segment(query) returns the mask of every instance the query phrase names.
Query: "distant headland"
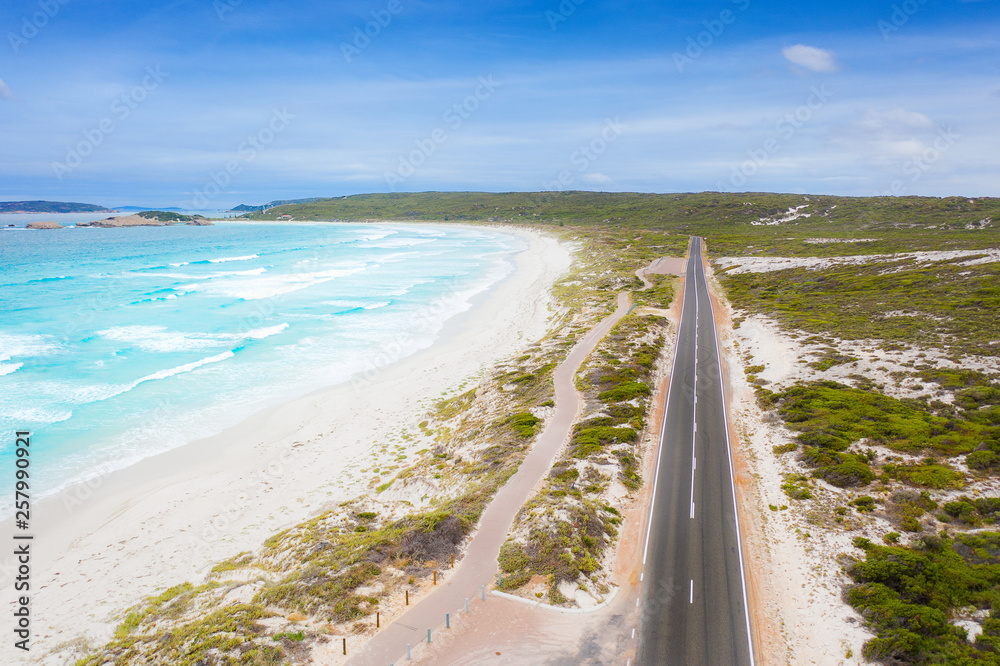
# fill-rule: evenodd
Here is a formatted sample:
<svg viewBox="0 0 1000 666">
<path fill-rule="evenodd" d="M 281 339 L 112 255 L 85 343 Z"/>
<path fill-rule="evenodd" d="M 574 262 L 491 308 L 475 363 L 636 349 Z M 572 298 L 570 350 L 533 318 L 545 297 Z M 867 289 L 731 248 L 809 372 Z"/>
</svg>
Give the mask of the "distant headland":
<svg viewBox="0 0 1000 666">
<path fill-rule="evenodd" d="M 51 213 L 55 214 L 68 213 L 112 213 L 118 211 L 97 205 L 91 204 L 69 202 L 37 201 L 0 202 L 0 213 Z"/>
</svg>

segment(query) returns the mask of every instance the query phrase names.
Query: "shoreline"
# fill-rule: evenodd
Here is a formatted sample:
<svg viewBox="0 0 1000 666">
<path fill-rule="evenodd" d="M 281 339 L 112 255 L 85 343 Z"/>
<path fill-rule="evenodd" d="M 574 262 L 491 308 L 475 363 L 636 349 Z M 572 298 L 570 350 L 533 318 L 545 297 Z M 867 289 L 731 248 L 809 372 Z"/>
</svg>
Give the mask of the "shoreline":
<svg viewBox="0 0 1000 666">
<path fill-rule="evenodd" d="M 340 385 L 352 385 L 360 374 L 370 372 L 367 368 L 335 382 L 318 385 L 315 381 L 303 392 L 286 389 L 265 398 L 255 397 L 249 408 L 232 418 L 226 418 L 211 434 L 198 436 L 172 448 L 144 447 L 123 464 L 119 461 L 103 460 L 93 461 L 74 477 L 58 481 L 55 485 L 38 492 L 33 489 L 32 504 L 36 506 L 60 498 L 71 504 L 90 499 L 91 491 L 100 487 L 108 477 L 140 464 L 147 459 L 170 453 L 173 449 L 212 439 L 250 419 L 295 401 L 319 396 Z M 400 354 L 400 349 L 387 349 L 386 344 L 380 348 L 387 353 L 372 353 L 366 358 L 378 374 L 387 366 L 406 361 L 438 344 L 446 344 L 472 313 L 486 301 L 494 290 L 499 288 L 517 272 L 516 257 L 529 248 L 527 242 L 504 253 L 506 266 L 495 281 L 465 298 L 465 309 L 456 311 L 442 322 L 434 310 L 439 307 L 449 308 L 454 302 L 454 291 L 450 291 L 427 303 L 414 317 L 418 320 L 425 319 L 441 326 L 430 344 L 408 350 L 405 354 Z M 507 228 L 503 225 L 479 225 L 467 223 L 456 223 L 451 226 L 471 230 L 488 226 L 492 229 L 522 238 L 536 231 L 529 229 Z M 305 226 L 337 225 L 356 226 L 366 223 L 304 221 L 292 222 L 252 221 L 247 224 L 267 226 L 282 224 Z M 451 223 L 415 223 L 388 221 L 369 224 L 388 227 L 409 224 L 427 227 L 444 228 Z M 0 506 L 0 530 L 13 521 L 13 505 L 6 507 Z M 0 556 L 0 583 L 10 580 L 5 567 L 10 568 L 10 559 Z M 419 335 L 421 330 L 411 335 L 397 338 L 395 342 L 402 345 Z M 91 227 L 66 226 L 66 229 Z M 494 271 L 489 269 L 484 276 Z"/>
<path fill-rule="evenodd" d="M 418 443 L 405 441 L 394 451 L 376 447 L 419 421 L 422 413 L 444 392 L 451 393 L 511 353 L 544 335 L 548 327 L 551 284 L 571 265 L 570 248 L 553 236 L 528 229 L 500 227 L 527 240 L 527 247 L 513 256 L 515 270 L 472 299 L 470 309 L 449 319 L 431 346 L 385 366 L 370 379 L 331 386 L 265 410 L 215 436 L 160 454 L 36 504 L 33 524 L 45 527 L 37 533 L 33 570 L 33 648 L 46 654 L 39 663 L 63 663 L 52 648 L 85 636 L 93 645 L 108 639 L 113 628 L 112 617 L 147 596 L 174 584 L 203 577 L 216 561 L 259 547 L 268 536 L 345 500 L 374 492 L 365 467 L 401 461 L 398 456 L 412 455 Z"/>
</svg>

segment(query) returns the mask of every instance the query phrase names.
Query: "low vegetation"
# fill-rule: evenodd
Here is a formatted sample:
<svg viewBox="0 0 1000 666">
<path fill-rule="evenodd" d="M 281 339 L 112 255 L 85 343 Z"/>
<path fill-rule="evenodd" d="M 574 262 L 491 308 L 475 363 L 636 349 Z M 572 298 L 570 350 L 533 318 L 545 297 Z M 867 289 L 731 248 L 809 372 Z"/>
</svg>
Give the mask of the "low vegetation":
<svg viewBox="0 0 1000 666">
<path fill-rule="evenodd" d="M 925 264 L 912 259 L 857 265 L 838 265 L 822 270 L 798 268 L 759 273 L 742 273 L 724 276 L 723 280 L 728 296 L 739 308 L 768 315 L 787 328 L 817 335 L 832 335 L 845 340 L 876 339 L 891 343 L 941 349 L 957 355 L 970 354 L 993 356 L 1000 354 L 995 313 L 1000 310 L 1000 270 L 997 263 L 965 265 L 968 257 Z M 830 365 L 839 360 L 833 356 Z"/>
<path fill-rule="evenodd" d="M 307 660 L 311 650 L 333 637 L 373 632 L 375 613 L 391 595 L 418 594 L 421 583 L 462 555 L 461 546 L 495 492 L 511 475 L 544 425 L 553 396 L 552 372 L 579 336 L 612 309 L 618 289 L 639 284 L 633 272 L 660 255 L 683 252 L 687 238 L 640 230 L 627 237 L 604 230 L 565 229 L 566 238 L 582 245 L 584 257 L 554 291 L 563 308 L 558 329 L 520 356 L 498 365 L 474 388 L 440 401 L 419 425 L 417 437 L 427 444 L 411 465 L 380 468 L 371 490 L 380 498 L 428 483 L 435 487 L 416 509 L 408 501 L 350 502 L 332 508 L 267 540 L 263 547 L 216 564 L 205 587 L 186 584 L 174 592 L 184 603 L 152 598 L 136 606 L 123 621 L 112 641 L 82 659 L 81 664 L 155 664 L 287 663 Z M 633 356 L 626 347 L 627 335 L 647 335 L 647 319 L 630 318 L 628 334 L 616 333 L 617 352 L 637 369 L 615 380 L 601 379 L 601 389 L 619 392 L 605 398 L 612 407 L 623 400 L 648 400 L 647 374 L 660 344 L 639 347 Z M 601 551 L 614 536 L 620 516 L 590 501 L 573 510 L 589 526 L 583 535 L 570 523 L 572 564 L 580 572 L 595 572 Z M 605 445 L 628 483 L 638 483 L 634 435 L 642 426 L 642 411 L 626 406 L 613 410 L 622 430 Z M 224 610 L 240 609 L 238 626 L 230 623 Z M 669 303 L 669 284 L 661 285 L 657 296 Z M 608 481 L 589 477 L 585 489 Z M 575 556 L 581 548 L 593 555 Z"/>
<path fill-rule="evenodd" d="M 778 393 L 760 388 L 761 400 L 767 406 L 776 406 L 781 419 L 797 433 L 797 446 L 782 451 L 800 450 L 800 460 L 813 470 L 813 475 L 839 487 L 862 487 L 875 480 L 879 471 L 883 478 L 897 480 L 912 486 L 941 489 L 962 487 L 966 476 L 938 458 L 953 459 L 965 455 L 970 467 L 982 471 L 991 470 L 994 457 L 1000 457 L 1000 427 L 996 424 L 994 384 L 975 385 L 958 393 L 965 398 L 956 401 L 958 409 L 948 409 L 942 416 L 926 401 L 896 399 L 871 390 L 854 388 L 833 381 L 818 381 L 796 385 Z M 878 471 L 871 467 L 877 455 L 872 446 L 910 454 L 931 454 L 920 463 L 886 462 Z"/>
<path fill-rule="evenodd" d="M 589 225 L 607 228 L 641 228 L 666 230 L 680 234 L 711 235 L 717 254 L 743 254 L 748 226 L 769 247 L 787 242 L 788 229 L 822 228 L 822 236 L 843 236 L 856 229 L 896 232 L 902 229 L 922 228 L 944 233 L 980 224 L 984 220 L 1000 220 L 1000 200 L 988 198 L 971 200 L 959 197 L 844 197 L 815 195 L 760 193 L 722 193 L 716 192 L 665 194 L 566 191 L 560 192 L 493 193 L 485 192 L 439 192 L 368 194 L 313 200 L 297 204 L 280 206 L 247 215 L 255 219 L 275 219 L 284 214 L 298 219 L 343 220 L 486 221 L 537 224 Z M 793 207 L 805 206 L 804 216 L 787 223 L 775 223 Z"/>
<path fill-rule="evenodd" d="M 856 584 L 846 591 L 847 601 L 863 615 L 876 636 L 865 643 L 863 654 L 866 659 L 889 664 L 1000 664 L 1000 532 L 982 532 L 977 534 L 923 535 L 909 547 L 875 544 L 862 537 L 855 538 L 855 544 L 864 551 L 865 559 L 852 562 L 847 569 Z M 954 623 L 960 613 L 979 612 L 982 618 L 982 632 L 970 643 L 966 629 Z"/>
<path fill-rule="evenodd" d="M 645 430 L 655 365 L 660 356 L 668 328 L 661 317 L 628 315 L 620 321 L 595 351 L 577 379 L 586 400 L 585 417 L 576 424 L 567 450 L 555 463 L 540 493 L 522 509 L 511 535 L 501 551 L 500 565 L 505 577 L 500 588 L 544 599 L 550 604 L 562 605 L 572 601 L 559 587 L 569 585 L 599 599 L 609 591 L 610 580 L 604 566 L 622 519 L 614 499 L 640 489 L 641 435 Z M 669 282 L 657 297 L 664 307 L 669 305 Z"/>
</svg>

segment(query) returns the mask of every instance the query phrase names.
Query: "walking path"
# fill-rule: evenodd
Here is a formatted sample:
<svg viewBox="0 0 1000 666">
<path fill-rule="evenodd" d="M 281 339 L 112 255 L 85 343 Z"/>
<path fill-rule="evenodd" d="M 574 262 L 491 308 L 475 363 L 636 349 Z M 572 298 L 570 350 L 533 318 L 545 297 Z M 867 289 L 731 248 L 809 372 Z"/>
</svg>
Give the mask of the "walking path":
<svg viewBox="0 0 1000 666">
<path fill-rule="evenodd" d="M 478 528 L 460 564 L 435 590 L 374 636 L 347 664 L 381 666 L 406 661 L 407 644 L 415 645 L 427 640 L 427 630 L 444 624 L 446 613 L 454 615 L 465 608 L 466 599 L 479 599 L 482 588 L 492 581 L 496 573 L 499 552 L 515 516 L 548 471 L 555 456 L 568 438 L 582 408 L 582 399 L 575 387 L 574 379 L 579 367 L 616 323 L 631 310 L 630 292 L 618 293 L 616 310 L 593 328 L 575 345 L 567 357 L 554 371 L 555 409 L 553 416 L 516 472 L 499 491 L 483 513 Z M 644 276 L 657 262 L 635 272 L 646 289 L 652 285 Z"/>
</svg>

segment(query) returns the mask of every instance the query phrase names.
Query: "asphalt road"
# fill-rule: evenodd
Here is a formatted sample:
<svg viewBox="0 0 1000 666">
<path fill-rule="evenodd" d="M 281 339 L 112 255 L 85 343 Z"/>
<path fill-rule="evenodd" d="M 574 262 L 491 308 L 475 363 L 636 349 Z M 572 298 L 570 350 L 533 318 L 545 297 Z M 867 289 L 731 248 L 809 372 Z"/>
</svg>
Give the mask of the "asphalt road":
<svg viewBox="0 0 1000 666">
<path fill-rule="evenodd" d="M 720 363 L 713 313 L 702 261 L 701 238 L 694 237 L 691 244 L 684 286 L 684 297 L 657 463 L 649 526 L 643 558 L 643 591 L 637 664 L 646 665 L 732 665 L 753 664 L 749 622 Z"/>
</svg>

